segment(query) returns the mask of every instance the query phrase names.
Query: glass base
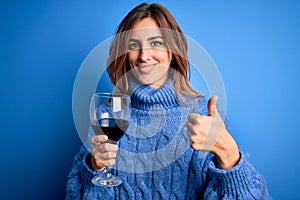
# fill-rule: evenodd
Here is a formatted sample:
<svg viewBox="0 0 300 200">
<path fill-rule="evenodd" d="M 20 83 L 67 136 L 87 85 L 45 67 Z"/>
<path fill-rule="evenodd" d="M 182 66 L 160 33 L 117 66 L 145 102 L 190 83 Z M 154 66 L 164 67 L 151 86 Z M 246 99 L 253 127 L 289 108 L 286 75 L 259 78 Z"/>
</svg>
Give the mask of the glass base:
<svg viewBox="0 0 300 200">
<path fill-rule="evenodd" d="M 104 174 L 96 176 L 92 178 L 92 183 L 98 186 L 100 186 L 111 187 L 120 185 L 122 182 L 123 181 L 119 178 L 110 174 L 110 176 L 106 176 L 108 175 L 105 173 Z"/>
</svg>

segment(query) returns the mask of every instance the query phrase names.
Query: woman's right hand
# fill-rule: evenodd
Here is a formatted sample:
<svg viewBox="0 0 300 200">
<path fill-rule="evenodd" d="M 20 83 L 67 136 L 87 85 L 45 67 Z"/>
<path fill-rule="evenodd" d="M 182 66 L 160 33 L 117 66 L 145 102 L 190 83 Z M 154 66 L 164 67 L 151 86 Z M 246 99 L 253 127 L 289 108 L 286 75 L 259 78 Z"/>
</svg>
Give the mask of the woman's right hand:
<svg viewBox="0 0 300 200">
<path fill-rule="evenodd" d="M 115 164 L 115 160 L 117 151 L 118 151 L 118 147 L 116 144 L 108 143 L 108 137 L 105 135 L 96 135 L 92 137 L 91 140 L 94 146 L 93 147 L 91 153 L 92 154 L 91 156 L 90 165 L 93 169 L 97 171 L 101 170 L 106 166 L 111 166 Z"/>
</svg>

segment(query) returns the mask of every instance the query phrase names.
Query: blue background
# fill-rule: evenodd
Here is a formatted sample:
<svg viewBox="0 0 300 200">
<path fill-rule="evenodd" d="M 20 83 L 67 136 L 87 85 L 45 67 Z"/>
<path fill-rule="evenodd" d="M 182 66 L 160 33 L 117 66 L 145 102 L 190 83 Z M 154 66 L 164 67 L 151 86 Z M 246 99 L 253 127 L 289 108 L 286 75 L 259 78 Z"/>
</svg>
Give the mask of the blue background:
<svg viewBox="0 0 300 200">
<path fill-rule="evenodd" d="M 94 47 L 114 33 L 117 26 L 126 13 L 142 1 L 53 1 L 1 1 L 0 12 L 1 41 L 0 48 L 1 65 L 0 72 L 0 86 L 1 96 L 0 101 L 1 161 L 0 170 L 1 176 L 0 199 L 63 199 L 67 175 L 74 156 L 81 143 L 75 128 L 72 116 L 72 90 L 76 74 L 83 60 Z M 173 1 L 159 1 L 171 11 L 181 26 L 185 34 L 193 38 L 204 47 L 213 59 L 221 72 L 227 93 L 227 112 L 233 131 L 234 136 L 243 150 L 250 153 L 250 159 L 258 171 L 264 175 L 270 192 L 274 199 L 299 199 L 300 168 L 299 149 L 300 145 L 299 126 L 300 97 L 299 88 L 300 16 L 299 18 L 300 3 L 296 1 L 224 1 L 219 0 L 209 1 Z"/>
</svg>

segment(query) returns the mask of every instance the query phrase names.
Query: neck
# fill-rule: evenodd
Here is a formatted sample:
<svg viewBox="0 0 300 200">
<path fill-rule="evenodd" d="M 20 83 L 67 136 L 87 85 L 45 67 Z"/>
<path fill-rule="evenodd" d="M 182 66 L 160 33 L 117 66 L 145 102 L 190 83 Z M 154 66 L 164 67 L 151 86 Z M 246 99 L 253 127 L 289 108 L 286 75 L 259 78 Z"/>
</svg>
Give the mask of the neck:
<svg viewBox="0 0 300 200">
<path fill-rule="evenodd" d="M 176 96 L 174 87 L 173 83 L 171 79 L 169 79 L 159 88 L 155 88 L 151 86 L 147 85 L 143 85 L 140 83 L 136 81 L 130 81 L 130 86 L 131 102 L 132 106 L 141 109 L 145 110 L 149 110 L 155 108 L 157 109 L 158 107 L 162 109 L 177 107 L 179 104 Z"/>
</svg>

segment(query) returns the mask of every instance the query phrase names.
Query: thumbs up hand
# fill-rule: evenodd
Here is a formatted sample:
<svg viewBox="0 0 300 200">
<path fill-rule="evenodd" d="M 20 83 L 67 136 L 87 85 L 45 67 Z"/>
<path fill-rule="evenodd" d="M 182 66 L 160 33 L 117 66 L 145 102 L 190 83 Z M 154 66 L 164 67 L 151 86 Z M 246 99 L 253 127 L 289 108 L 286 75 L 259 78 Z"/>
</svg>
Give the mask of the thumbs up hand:
<svg viewBox="0 0 300 200">
<path fill-rule="evenodd" d="M 208 109 L 208 116 L 211 116 L 220 117 L 219 113 L 218 113 L 216 104 L 218 99 L 218 96 L 213 96 L 209 99 L 207 107 Z"/>
<path fill-rule="evenodd" d="M 216 155 L 218 163 L 218 167 L 223 169 L 227 169 L 231 168 L 235 166 L 239 160 L 240 156 L 238 148 L 236 142 L 228 132 L 223 121 L 218 112 L 216 104 L 218 99 L 218 96 L 212 96 L 209 100 L 207 105 L 208 111 L 208 116 L 202 116 L 195 113 L 191 113 L 188 117 L 188 121 L 186 125 L 187 129 L 187 133 L 190 139 L 190 143 L 192 148 L 196 150 L 200 150 L 212 152 Z"/>
</svg>

